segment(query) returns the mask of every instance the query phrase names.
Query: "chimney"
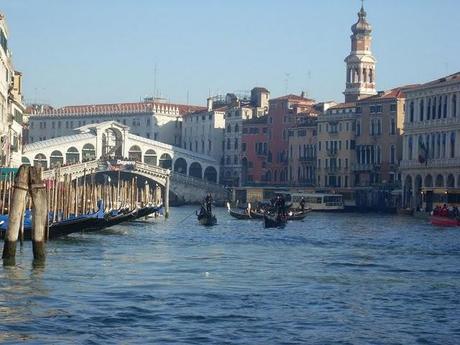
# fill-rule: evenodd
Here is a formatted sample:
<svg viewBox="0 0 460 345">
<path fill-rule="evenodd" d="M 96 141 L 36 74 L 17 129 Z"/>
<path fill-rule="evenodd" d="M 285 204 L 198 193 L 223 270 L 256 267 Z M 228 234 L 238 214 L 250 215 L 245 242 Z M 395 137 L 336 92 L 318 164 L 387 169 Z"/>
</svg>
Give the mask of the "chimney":
<svg viewBox="0 0 460 345">
<path fill-rule="evenodd" d="M 207 111 L 209 112 L 213 110 L 213 100 L 210 96 L 208 99 L 207 97 Z"/>
<path fill-rule="evenodd" d="M 302 91 L 301 94 L 301 98 L 305 98 L 306 94 L 305 91 Z"/>
</svg>

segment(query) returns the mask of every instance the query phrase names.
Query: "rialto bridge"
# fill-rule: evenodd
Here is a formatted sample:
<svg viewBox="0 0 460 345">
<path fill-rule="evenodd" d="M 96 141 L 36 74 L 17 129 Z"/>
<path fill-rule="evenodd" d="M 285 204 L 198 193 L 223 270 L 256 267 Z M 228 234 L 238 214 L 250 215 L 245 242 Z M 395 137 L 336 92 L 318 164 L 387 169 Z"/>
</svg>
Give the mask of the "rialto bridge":
<svg viewBox="0 0 460 345">
<path fill-rule="evenodd" d="M 164 187 L 169 185 L 169 189 L 180 199 L 189 202 L 201 201 L 207 191 L 214 194 L 216 199 L 223 201 L 226 197 L 226 191 L 221 185 L 217 184 L 219 180 L 219 163 L 211 157 L 129 133 L 129 127 L 114 121 L 108 121 L 97 124 L 92 124 L 75 129 L 75 135 L 60 137 L 25 145 L 22 160 L 23 164 L 38 165 L 45 169 L 44 178 L 54 176 L 54 169 L 59 167 L 60 174 L 72 174 L 73 178 L 81 177 L 85 173 L 110 171 L 114 162 L 121 162 L 129 166 L 129 172 L 152 180 Z"/>
</svg>

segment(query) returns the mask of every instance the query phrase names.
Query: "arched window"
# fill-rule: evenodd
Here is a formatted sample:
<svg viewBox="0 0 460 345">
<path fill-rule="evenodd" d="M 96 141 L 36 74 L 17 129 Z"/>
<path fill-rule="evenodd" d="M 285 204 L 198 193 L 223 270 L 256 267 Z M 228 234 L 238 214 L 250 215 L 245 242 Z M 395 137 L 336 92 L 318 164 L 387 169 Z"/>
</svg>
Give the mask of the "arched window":
<svg viewBox="0 0 460 345">
<path fill-rule="evenodd" d="M 452 132 L 450 136 L 450 158 L 454 158 L 455 156 L 455 141 L 456 139 L 455 132 Z"/>
<path fill-rule="evenodd" d="M 62 166 L 64 160 L 63 155 L 60 150 L 56 150 L 52 152 L 50 156 L 50 167 L 52 168 L 60 166 Z"/>
<path fill-rule="evenodd" d="M 146 151 L 144 155 L 144 163 L 156 166 L 157 164 L 157 156 L 156 152 L 152 149 L 150 149 Z"/>
<path fill-rule="evenodd" d="M 451 114 L 452 117 L 456 117 L 457 109 L 457 98 L 455 93 L 453 96 L 452 94 Z"/>
<path fill-rule="evenodd" d="M 66 155 L 66 164 L 74 164 L 79 162 L 79 159 L 80 157 L 78 149 L 74 147 L 71 147 L 67 150 Z"/>
<path fill-rule="evenodd" d="M 435 119 L 436 117 L 436 97 L 433 97 L 432 106 L 432 119 Z"/>
<path fill-rule="evenodd" d="M 142 152 L 140 147 L 136 145 L 132 145 L 128 152 L 128 158 L 130 159 L 128 160 L 141 162 L 142 160 Z"/>
<path fill-rule="evenodd" d="M 34 166 L 37 167 L 42 167 L 43 169 L 47 169 L 47 159 L 45 155 L 41 153 L 40 153 L 36 155 L 34 159 Z"/>
<path fill-rule="evenodd" d="M 96 158 L 96 153 L 94 145 L 87 143 L 89 144 L 85 144 L 82 149 L 82 161 L 84 162 L 97 159 Z"/>
<path fill-rule="evenodd" d="M 239 132 L 239 125 L 237 124 L 235 124 L 234 132 L 237 133 Z"/>
<path fill-rule="evenodd" d="M 367 75 L 367 69 L 365 68 L 363 68 L 363 76 L 364 80 L 363 80 L 366 84 L 367 82 L 367 78 L 368 80 Z"/>
<path fill-rule="evenodd" d="M 230 150 L 231 148 L 231 142 L 230 138 L 227 138 L 227 150 Z"/>
<path fill-rule="evenodd" d="M 235 138 L 234 141 L 234 149 L 237 150 L 238 148 L 238 138 Z"/>
<path fill-rule="evenodd" d="M 237 165 L 238 163 L 238 156 L 236 155 L 234 155 L 234 164 Z"/>
<path fill-rule="evenodd" d="M 372 83 L 374 82 L 374 78 L 373 69 L 370 69 L 369 72 L 369 82 Z"/>
<path fill-rule="evenodd" d="M 231 126 L 229 123 L 227 127 L 227 132 L 230 133 L 231 131 Z"/>
<path fill-rule="evenodd" d="M 27 157 L 23 156 L 22 159 L 22 164 L 25 165 L 29 166 L 31 165 L 30 161 Z"/>
<path fill-rule="evenodd" d="M 420 121 L 423 121 L 424 119 L 424 102 L 423 98 L 420 102 Z"/>
<path fill-rule="evenodd" d="M 414 120 L 414 103 L 412 100 L 410 103 L 410 111 L 409 109 L 410 117 L 410 122 L 413 122 Z"/>
</svg>

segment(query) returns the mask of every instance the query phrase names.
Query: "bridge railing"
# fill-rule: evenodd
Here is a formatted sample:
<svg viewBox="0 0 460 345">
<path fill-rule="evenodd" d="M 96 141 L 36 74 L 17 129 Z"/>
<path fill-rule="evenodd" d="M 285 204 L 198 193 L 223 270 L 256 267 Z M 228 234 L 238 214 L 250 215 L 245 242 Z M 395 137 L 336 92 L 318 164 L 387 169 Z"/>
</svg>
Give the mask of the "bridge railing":
<svg viewBox="0 0 460 345">
<path fill-rule="evenodd" d="M 42 176 L 43 179 L 53 179 L 55 176 L 57 170 L 59 170 L 59 173 L 61 176 L 65 174 L 79 174 L 83 173 L 86 168 L 87 173 L 90 173 L 91 170 L 96 170 L 99 164 L 99 159 L 91 161 L 69 165 L 58 167 L 56 167 L 43 171 Z"/>
</svg>

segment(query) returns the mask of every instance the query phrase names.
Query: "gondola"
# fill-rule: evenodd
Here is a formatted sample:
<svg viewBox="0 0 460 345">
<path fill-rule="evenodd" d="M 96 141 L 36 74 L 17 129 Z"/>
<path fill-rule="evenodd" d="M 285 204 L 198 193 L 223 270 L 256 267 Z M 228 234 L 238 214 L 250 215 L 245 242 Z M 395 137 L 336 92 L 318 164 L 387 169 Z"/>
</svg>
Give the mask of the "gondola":
<svg viewBox="0 0 460 345">
<path fill-rule="evenodd" d="M 307 214 L 311 212 L 313 210 L 309 209 L 305 209 L 304 211 L 296 212 L 295 212 L 291 214 L 288 213 L 287 218 L 287 220 L 291 221 L 302 220 L 307 216 Z"/>
<path fill-rule="evenodd" d="M 264 215 L 264 227 L 267 228 L 283 228 L 286 224 L 287 220 L 286 217 L 275 215 Z"/>
<path fill-rule="evenodd" d="M 202 207 L 201 206 L 200 212 L 196 212 L 197 218 L 200 224 L 206 226 L 212 226 L 216 224 L 217 222 L 216 216 L 212 214 L 213 213 L 207 211 L 206 208 Z"/>
<path fill-rule="evenodd" d="M 239 212 L 229 209 L 229 214 L 233 217 L 237 219 L 244 220 L 253 219 L 250 214 L 241 212 Z"/>
<path fill-rule="evenodd" d="M 263 219 L 265 214 L 266 213 L 258 212 L 260 211 L 250 210 L 250 214 L 253 219 Z"/>
</svg>

